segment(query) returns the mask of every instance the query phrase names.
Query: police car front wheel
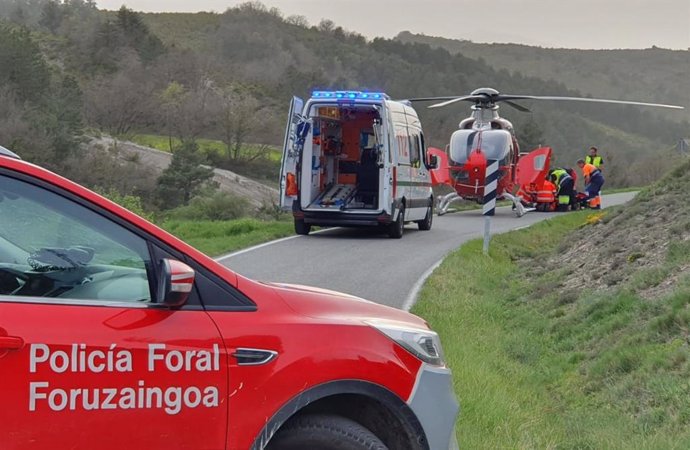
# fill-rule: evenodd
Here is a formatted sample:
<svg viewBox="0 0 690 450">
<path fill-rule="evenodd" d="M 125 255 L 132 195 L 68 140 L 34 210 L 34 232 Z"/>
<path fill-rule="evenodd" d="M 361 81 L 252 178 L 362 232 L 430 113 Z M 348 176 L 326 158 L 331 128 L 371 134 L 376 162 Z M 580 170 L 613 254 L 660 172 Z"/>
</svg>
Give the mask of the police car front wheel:
<svg viewBox="0 0 690 450">
<path fill-rule="evenodd" d="M 370 431 L 365 427 L 354 421 L 340 416 L 324 414 L 310 414 L 293 418 L 285 424 L 268 445 L 267 450 L 388 450 L 387 446 Z"/>
</svg>

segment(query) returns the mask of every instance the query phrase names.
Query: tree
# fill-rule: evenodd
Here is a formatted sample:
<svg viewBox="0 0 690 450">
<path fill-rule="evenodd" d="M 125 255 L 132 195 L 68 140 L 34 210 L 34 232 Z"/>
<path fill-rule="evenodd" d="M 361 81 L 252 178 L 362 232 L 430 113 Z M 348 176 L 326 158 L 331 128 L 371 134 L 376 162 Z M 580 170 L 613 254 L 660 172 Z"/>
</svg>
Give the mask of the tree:
<svg viewBox="0 0 690 450">
<path fill-rule="evenodd" d="M 517 134 L 521 152 L 528 152 L 537 148 L 544 144 L 544 137 L 542 129 L 534 118 L 531 116 L 529 120 L 517 129 Z"/>
<path fill-rule="evenodd" d="M 154 123 L 157 112 L 155 98 L 152 93 L 155 89 L 155 79 L 151 76 L 151 72 L 145 69 L 137 58 L 133 57 L 125 61 L 121 70 L 112 76 L 101 76 L 87 84 L 85 91 L 85 113 L 87 121 L 94 126 L 102 129 L 113 135 L 120 136 L 125 136 L 138 129 L 142 129 Z"/>
<path fill-rule="evenodd" d="M 50 0 L 44 4 L 41 13 L 41 18 L 39 22 L 40 25 L 48 29 L 51 33 L 55 34 L 59 29 L 63 19 L 64 14 L 60 3 L 54 0 Z"/>
<path fill-rule="evenodd" d="M 168 133 L 171 150 L 173 145 L 173 137 L 177 137 L 181 142 L 193 141 L 213 129 L 219 113 L 220 103 L 211 79 L 202 74 L 190 90 L 176 81 L 172 81 L 158 96 L 161 103 L 162 118 Z"/>
<path fill-rule="evenodd" d="M 63 162 L 68 156 L 78 150 L 79 139 L 83 129 L 82 113 L 83 107 L 83 95 L 78 83 L 73 77 L 66 76 L 56 84 L 46 102 L 46 116 L 43 121 L 47 134 L 51 138 L 55 163 Z"/>
<path fill-rule="evenodd" d="M 142 62 L 147 63 L 152 61 L 165 52 L 165 47 L 161 40 L 149 30 L 148 26 L 144 23 L 139 14 L 123 6 L 117 11 L 117 23 L 122 31 L 129 46 L 136 50 Z"/>
<path fill-rule="evenodd" d="M 32 39 L 28 29 L 17 29 L 6 25 L 0 24 L 0 66 L 0 86 L 9 85 L 16 93 L 20 100 L 38 101 L 47 91 L 50 85 L 50 74 L 48 66 L 44 59 L 39 47 Z"/>
<path fill-rule="evenodd" d="M 173 81 L 160 93 L 159 98 L 161 102 L 164 117 L 165 127 L 166 127 L 169 141 L 169 148 L 172 153 L 173 147 L 173 135 L 177 135 L 174 131 L 175 126 L 179 127 L 182 105 L 187 95 L 184 87 L 176 81 Z"/>
<path fill-rule="evenodd" d="M 191 199 L 207 188 L 214 189 L 218 186 L 210 182 L 213 177 L 213 168 L 204 167 L 205 158 L 198 150 L 198 145 L 192 141 L 187 141 L 175 150 L 170 164 L 162 173 L 157 182 L 157 196 L 160 206 L 165 209 L 169 209 L 182 205 L 187 205 Z"/>
<path fill-rule="evenodd" d="M 261 109 L 259 101 L 244 87 L 235 85 L 231 85 L 225 88 L 222 93 L 223 101 L 222 119 L 223 137 L 229 159 L 237 161 L 246 157 L 243 153 L 243 147 L 246 142 L 247 137 L 254 131 L 258 123 L 258 114 Z M 258 155 L 252 155 L 254 158 L 260 156 Z"/>
</svg>

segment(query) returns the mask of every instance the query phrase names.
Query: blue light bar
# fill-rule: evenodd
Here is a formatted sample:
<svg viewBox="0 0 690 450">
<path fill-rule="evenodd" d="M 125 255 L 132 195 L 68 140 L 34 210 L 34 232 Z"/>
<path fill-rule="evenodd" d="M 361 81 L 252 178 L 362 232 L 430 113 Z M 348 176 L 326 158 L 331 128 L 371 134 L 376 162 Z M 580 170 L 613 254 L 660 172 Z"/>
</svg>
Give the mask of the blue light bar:
<svg viewBox="0 0 690 450">
<path fill-rule="evenodd" d="M 384 93 L 378 92 L 345 91 L 312 91 L 312 98 L 332 98 L 350 100 L 355 100 L 359 99 L 372 100 L 390 99 L 390 97 Z"/>
</svg>

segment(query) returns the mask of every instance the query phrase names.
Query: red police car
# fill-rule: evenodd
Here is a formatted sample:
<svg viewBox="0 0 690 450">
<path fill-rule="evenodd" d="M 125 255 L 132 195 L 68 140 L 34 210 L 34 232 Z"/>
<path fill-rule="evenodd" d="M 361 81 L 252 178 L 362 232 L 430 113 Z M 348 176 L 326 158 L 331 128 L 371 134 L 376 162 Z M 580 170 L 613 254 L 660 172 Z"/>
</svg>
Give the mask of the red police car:
<svg viewBox="0 0 690 450">
<path fill-rule="evenodd" d="M 340 293 L 300 286 L 254 282 L 239 275 L 125 209 L 64 178 L 26 162 L 0 146 L 0 449 L 195 449 L 447 449 L 456 446 L 453 429 L 458 407 L 452 388 L 450 372 L 445 366 L 438 336 L 417 316 Z"/>
</svg>

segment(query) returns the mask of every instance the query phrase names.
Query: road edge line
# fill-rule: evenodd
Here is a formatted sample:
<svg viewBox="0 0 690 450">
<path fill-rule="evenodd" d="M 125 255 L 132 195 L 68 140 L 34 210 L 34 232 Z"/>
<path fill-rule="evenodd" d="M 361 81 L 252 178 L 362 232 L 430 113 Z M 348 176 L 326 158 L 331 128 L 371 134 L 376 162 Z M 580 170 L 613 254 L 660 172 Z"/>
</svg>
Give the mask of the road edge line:
<svg viewBox="0 0 690 450">
<path fill-rule="evenodd" d="M 423 286 L 426 281 L 435 270 L 441 265 L 448 255 L 445 255 L 425 271 L 415 283 L 409 293 L 407 297 L 403 303 L 401 309 L 407 312 L 409 312 L 416 302 L 419 294 Z"/>
<path fill-rule="evenodd" d="M 271 245 L 279 243 L 293 239 L 306 236 L 297 235 L 293 235 L 255 245 L 247 248 L 238 250 L 215 258 L 214 259 L 218 262 L 246 253 Z M 332 228 L 323 228 L 325 229 L 317 230 L 309 234 L 319 234 L 326 231 L 334 229 Z"/>
</svg>

